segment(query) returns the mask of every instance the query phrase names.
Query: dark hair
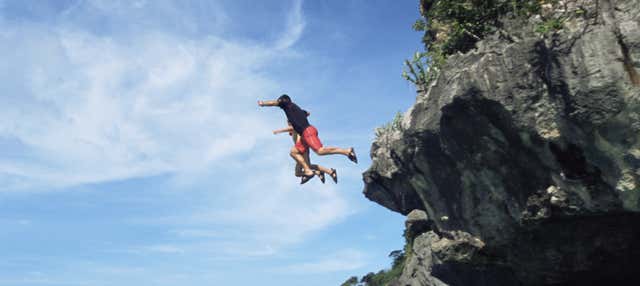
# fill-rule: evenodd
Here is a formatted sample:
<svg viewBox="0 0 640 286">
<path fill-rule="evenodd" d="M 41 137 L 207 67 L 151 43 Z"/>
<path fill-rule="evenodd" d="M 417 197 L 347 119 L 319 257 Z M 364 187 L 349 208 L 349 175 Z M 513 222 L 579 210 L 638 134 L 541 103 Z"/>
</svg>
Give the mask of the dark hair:
<svg viewBox="0 0 640 286">
<path fill-rule="evenodd" d="M 291 103 L 291 98 L 286 94 L 284 94 L 280 96 L 277 101 L 278 101 L 279 105 L 285 105 Z"/>
</svg>

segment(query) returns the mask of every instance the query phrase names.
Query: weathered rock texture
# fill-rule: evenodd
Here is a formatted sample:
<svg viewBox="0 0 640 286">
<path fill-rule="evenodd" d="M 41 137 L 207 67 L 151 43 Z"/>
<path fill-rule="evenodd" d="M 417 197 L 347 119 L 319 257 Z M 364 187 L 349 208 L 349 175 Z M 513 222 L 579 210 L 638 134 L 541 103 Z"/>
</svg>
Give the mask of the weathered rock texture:
<svg viewBox="0 0 640 286">
<path fill-rule="evenodd" d="M 439 286 L 454 285 L 480 285 L 474 282 L 478 277 L 482 277 L 482 285 L 516 285 L 517 281 L 509 268 L 498 266 L 484 267 L 493 259 L 486 254 L 484 242 L 470 234 L 462 231 L 447 231 L 439 230 L 427 217 L 426 213 L 420 210 L 414 210 L 408 215 L 406 225 L 408 231 L 404 234 L 410 242 L 411 247 L 406 254 L 405 269 L 400 277 L 392 282 L 390 286 L 406 286 L 435 285 Z M 420 219 L 415 220 L 415 214 L 420 214 Z M 423 230 L 418 234 L 416 230 Z"/>
<path fill-rule="evenodd" d="M 371 148 L 372 166 L 364 175 L 366 197 L 404 215 L 415 209 L 425 210 L 436 230 L 418 235 L 412 246 L 414 257 L 422 257 L 421 263 L 407 263 L 402 285 L 578 285 L 594 285 L 598 283 L 625 285 L 640 285 L 640 275 L 634 273 L 640 264 L 640 70 L 640 0 L 586 0 L 579 3 L 587 12 L 564 23 L 564 28 L 556 33 L 543 36 L 534 32 L 537 19 L 510 22 L 504 30 L 478 43 L 476 50 L 450 57 L 436 80 L 405 115 L 401 130 L 392 130 L 380 136 Z M 424 263 L 444 233 L 461 231 L 483 242 L 481 259 L 440 261 L 425 268 Z M 446 271 L 433 271 L 433 265 L 460 273 L 457 277 Z"/>
</svg>

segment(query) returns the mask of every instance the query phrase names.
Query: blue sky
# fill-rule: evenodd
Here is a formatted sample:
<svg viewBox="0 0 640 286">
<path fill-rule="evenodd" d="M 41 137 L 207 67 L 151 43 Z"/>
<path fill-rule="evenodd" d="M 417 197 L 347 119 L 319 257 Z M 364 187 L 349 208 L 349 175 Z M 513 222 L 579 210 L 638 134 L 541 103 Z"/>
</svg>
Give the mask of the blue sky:
<svg viewBox="0 0 640 286">
<path fill-rule="evenodd" d="M 420 48 L 420 35 L 410 29 L 418 14 L 417 1 L 144 1 L 75 0 L 71 1 L 0 1 L 0 51 L 4 56 L 0 66 L 0 177 L 0 285 L 338 285 L 352 275 L 360 275 L 389 266 L 388 252 L 402 248 L 403 218 L 363 197 L 361 173 L 370 165 L 368 153 L 375 129 L 412 105 L 416 91 L 400 77 L 403 60 Z M 287 92 L 298 104 L 312 113 L 310 120 L 317 127 L 324 145 L 355 146 L 361 160 L 357 166 L 340 156 L 312 157 L 313 162 L 338 169 L 340 184 L 322 184 L 316 180 L 300 187 L 288 154 L 290 139 L 285 135 L 273 136 L 270 131 L 286 124 L 283 113 L 277 108 L 258 108 L 256 100 L 273 98 Z"/>
</svg>

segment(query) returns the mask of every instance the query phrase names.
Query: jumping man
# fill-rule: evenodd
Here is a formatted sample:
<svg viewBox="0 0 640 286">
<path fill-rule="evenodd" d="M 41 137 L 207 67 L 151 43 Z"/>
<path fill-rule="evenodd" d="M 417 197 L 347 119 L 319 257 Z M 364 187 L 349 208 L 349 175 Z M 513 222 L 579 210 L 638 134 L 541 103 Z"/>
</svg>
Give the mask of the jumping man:
<svg viewBox="0 0 640 286">
<path fill-rule="evenodd" d="M 258 106 L 279 106 L 285 113 L 294 130 L 303 136 L 291 150 L 290 154 L 296 162 L 300 164 L 304 170 L 301 183 L 305 183 L 312 178 L 315 174 L 304 159 L 303 155 L 310 147 L 316 154 L 321 156 L 335 154 L 341 154 L 346 156 L 355 163 L 357 163 L 357 158 L 353 147 L 347 149 L 335 147 L 324 147 L 319 138 L 317 129 L 308 122 L 307 117 L 309 113 L 301 109 L 297 104 L 293 103 L 288 95 L 284 94 L 276 100 L 262 101 L 258 101 Z"/>
<path fill-rule="evenodd" d="M 338 180 L 336 169 L 330 168 L 330 169 L 317 164 L 310 163 L 309 150 L 307 149 L 303 156 L 305 160 L 312 170 L 316 171 L 316 174 L 324 184 L 325 180 L 325 174 L 329 175 L 336 184 Z M 289 133 L 293 140 L 294 144 L 299 144 L 298 141 L 300 141 L 301 137 L 292 127 L 290 122 L 288 122 L 288 126 L 285 128 L 274 130 L 273 134 L 285 133 Z M 298 163 L 296 163 L 294 174 L 297 177 L 302 177 L 304 174 L 304 168 Z"/>
</svg>

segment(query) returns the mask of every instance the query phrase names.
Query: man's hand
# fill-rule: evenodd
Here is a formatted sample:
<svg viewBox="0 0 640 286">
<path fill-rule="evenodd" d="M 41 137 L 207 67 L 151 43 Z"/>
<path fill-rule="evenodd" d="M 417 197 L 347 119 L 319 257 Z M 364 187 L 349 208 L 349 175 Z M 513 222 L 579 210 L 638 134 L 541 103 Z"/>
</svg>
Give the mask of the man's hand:
<svg viewBox="0 0 640 286">
<path fill-rule="evenodd" d="M 292 132 L 293 130 L 293 128 L 292 127 L 289 127 L 281 129 L 273 130 L 273 134 L 275 135 L 281 133 L 288 132 Z"/>
<path fill-rule="evenodd" d="M 268 106 L 278 106 L 278 101 L 276 100 L 268 100 L 266 101 L 258 100 L 258 105 L 263 107 Z"/>
</svg>

